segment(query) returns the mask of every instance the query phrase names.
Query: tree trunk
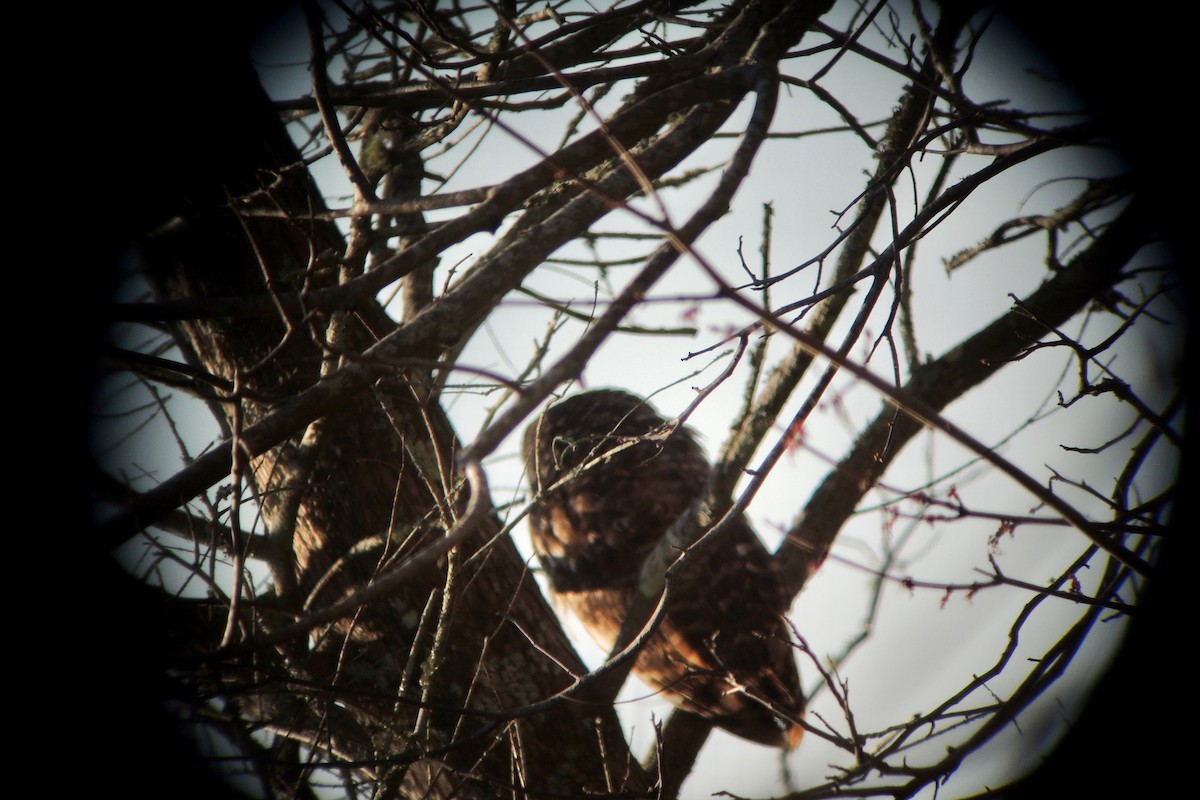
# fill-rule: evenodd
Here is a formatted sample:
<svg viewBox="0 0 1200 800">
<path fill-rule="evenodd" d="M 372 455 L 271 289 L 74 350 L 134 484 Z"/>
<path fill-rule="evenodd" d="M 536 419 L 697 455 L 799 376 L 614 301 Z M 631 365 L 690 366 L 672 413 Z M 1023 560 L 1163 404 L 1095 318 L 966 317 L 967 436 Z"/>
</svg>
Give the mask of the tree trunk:
<svg viewBox="0 0 1200 800">
<path fill-rule="evenodd" d="M 376 603 L 307 636 L 219 661 L 204 660 L 204 681 L 246 715 L 272 730 L 359 765 L 363 773 L 403 796 L 490 797 L 510 785 L 543 792 L 643 788 L 644 776 L 631 760 L 612 707 L 580 708 L 564 703 L 522 719 L 514 711 L 559 692 L 586 671 L 496 517 L 490 512 L 485 523 L 462 545 Z M 240 217 L 229 208 L 323 208 L 322 200 L 278 118 L 247 67 L 227 88 L 245 93 L 224 101 L 239 112 L 222 160 L 228 171 L 184 192 L 178 216 L 159 228 L 144 248 L 147 270 L 159 302 L 264 299 L 265 313 L 183 318 L 174 324 L 187 359 L 219 380 L 222 398 L 212 400 L 235 442 L 240 432 L 319 380 L 325 368 L 364 349 L 391 324 L 373 300 L 355 309 L 330 312 L 271 306 L 272 291 L 310 292 L 336 284 L 345 241 L 333 223 L 308 223 Z M 338 600 L 445 533 L 465 507 L 467 491 L 453 457 L 459 446 L 439 405 L 428 400 L 428 385 L 399 368 L 388 371 L 280 445 L 244 464 L 234 447 L 235 489 L 262 509 L 276 594 L 253 599 L 281 624 Z M 274 629 L 241 617 L 227 643 L 253 642 Z M 202 656 L 220 641 L 192 640 L 193 655 Z M 316 342 L 336 342 L 343 353 L 324 352 Z"/>
</svg>

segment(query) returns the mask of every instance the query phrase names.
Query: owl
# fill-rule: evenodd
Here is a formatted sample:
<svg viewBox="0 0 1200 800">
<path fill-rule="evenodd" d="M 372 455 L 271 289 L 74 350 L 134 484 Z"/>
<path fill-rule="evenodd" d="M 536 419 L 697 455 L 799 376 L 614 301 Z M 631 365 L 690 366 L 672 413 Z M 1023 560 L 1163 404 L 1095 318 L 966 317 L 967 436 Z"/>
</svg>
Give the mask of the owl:
<svg viewBox="0 0 1200 800">
<path fill-rule="evenodd" d="M 611 649 L 634 597 L 642 563 L 668 529 L 704 490 L 711 469 L 691 430 L 681 427 L 663 437 L 664 420 L 646 401 L 625 392 L 605 389 L 583 392 L 553 405 L 529 425 L 523 438 L 526 470 L 533 489 L 542 495 L 528 513 L 532 544 L 549 582 L 554 602 L 573 611 L 600 645 Z M 745 520 L 741 517 L 672 578 L 669 601 L 659 625 L 639 654 L 633 672 L 676 706 L 701 715 L 732 734 L 763 745 L 794 748 L 800 740 L 804 699 L 786 623 L 781 616 L 787 601 L 770 566 L 769 553 Z M 760 699 L 783 712 L 773 714 Z"/>
</svg>

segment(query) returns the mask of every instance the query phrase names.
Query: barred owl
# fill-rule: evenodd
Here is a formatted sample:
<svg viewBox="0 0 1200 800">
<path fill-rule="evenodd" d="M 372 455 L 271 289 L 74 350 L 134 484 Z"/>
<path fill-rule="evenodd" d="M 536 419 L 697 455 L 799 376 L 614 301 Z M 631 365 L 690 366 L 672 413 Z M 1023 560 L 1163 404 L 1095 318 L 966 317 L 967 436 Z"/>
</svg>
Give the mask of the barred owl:
<svg viewBox="0 0 1200 800">
<path fill-rule="evenodd" d="M 555 603 L 573 610 L 600 645 L 611 648 L 634 595 L 642 562 L 671 525 L 703 491 L 711 468 L 691 431 L 682 427 L 667 437 L 645 437 L 666 423 L 646 401 L 617 390 L 596 390 L 577 394 L 552 406 L 526 429 L 524 443 L 526 470 L 534 490 L 546 492 L 528 514 L 533 546 L 547 575 Z M 768 552 L 745 520 L 740 519 L 672 579 L 670 600 L 659 626 L 639 655 L 633 671 L 675 705 L 701 715 L 732 734 L 764 745 L 796 747 L 803 730 L 797 722 L 805 706 L 786 624 L 780 615 L 787 602 L 770 566 Z M 750 694 L 780 709 L 786 717 L 774 714 Z M 559 488 L 550 488 L 565 476 L 571 477 Z"/>
</svg>

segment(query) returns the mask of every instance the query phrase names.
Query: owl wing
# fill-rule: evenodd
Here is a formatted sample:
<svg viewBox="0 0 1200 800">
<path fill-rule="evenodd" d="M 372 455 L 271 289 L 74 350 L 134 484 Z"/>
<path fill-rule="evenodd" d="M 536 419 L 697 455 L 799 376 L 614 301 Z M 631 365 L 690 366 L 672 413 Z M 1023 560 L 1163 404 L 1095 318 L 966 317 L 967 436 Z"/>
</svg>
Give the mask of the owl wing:
<svg viewBox="0 0 1200 800">
<path fill-rule="evenodd" d="M 638 662 L 638 676 L 668 693 L 675 704 L 708 718 L 735 735 L 770 746 L 796 747 L 804 730 L 799 724 L 805 705 L 788 628 L 779 610 L 785 607 L 782 591 L 770 566 L 769 553 L 745 521 L 738 518 L 708 546 L 701 550 L 672 578 L 669 603 L 659 629 L 662 645 L 647 648 Z"/>
</svg>

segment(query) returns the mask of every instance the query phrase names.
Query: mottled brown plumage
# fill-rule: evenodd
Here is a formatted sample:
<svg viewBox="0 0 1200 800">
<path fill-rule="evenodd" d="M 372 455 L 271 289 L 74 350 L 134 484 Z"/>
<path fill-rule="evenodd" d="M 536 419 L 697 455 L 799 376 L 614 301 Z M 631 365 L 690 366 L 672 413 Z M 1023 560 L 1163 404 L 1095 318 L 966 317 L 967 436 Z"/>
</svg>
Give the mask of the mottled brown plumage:
<svg viewBox="0 0 1200 800">
<path fill-rule="evenodd" d="M 558 603 L 573 610 L 600 644 L 611 648 L 630 604 L 643 560 L 675 521 L 703 491 L 711 468 L 690 431 L 683 427 L 666 436 L 645 436 L 663 428 L 665 422 L 646 401 L 613 389 L 580 393 L 556 404 L 531 423 L 525 434 L 526 471 L 535 490 L 547 493 L 529 512 L 532 541 Z M 659 627 L 639 655 L 634 671 L 676 705 L 702 715 L 733 734 L 765 745 L 795 747 L 803 728 L 771 712 L 747 693 L 766 699 L 794 720 L 803 714 L 804 702 L 786 624 L 779 615 L 787 603 L 769 564 L 769 553 L 743 518 L 673 578 L 669 605 Z M 550 490 L 562 478 L 607 453 L 556 489 Z"/>
</svg>

